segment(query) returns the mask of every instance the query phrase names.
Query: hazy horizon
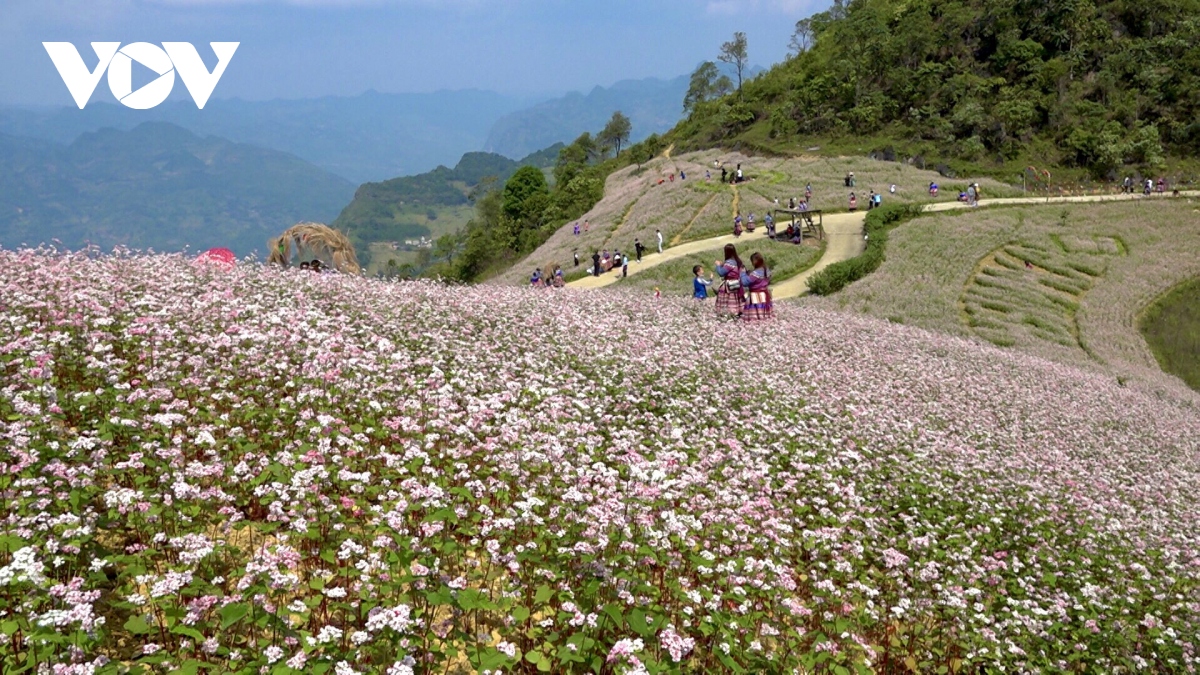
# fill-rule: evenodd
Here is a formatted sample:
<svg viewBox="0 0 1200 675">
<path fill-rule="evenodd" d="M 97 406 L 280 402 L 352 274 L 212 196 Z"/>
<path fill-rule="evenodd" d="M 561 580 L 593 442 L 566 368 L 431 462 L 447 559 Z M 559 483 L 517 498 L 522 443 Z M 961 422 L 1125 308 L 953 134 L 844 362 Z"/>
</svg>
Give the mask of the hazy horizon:
<svg viewBox="0 0 1200 675">
<path fill-rule="evenodd" d="M 767 67 L 783 59 L 795 21 L 826 7 L 827 0 L 687 0 L 650 4 L 621 0 L 603 3 L 572 3 L 549 0 L 168 0 L 10 0 L 0 10 L 0 106 L 71 106 L 73 101 L 41 44 L 44 40 L 73 42 L 90 68 L 96 59 L 87 43 L 95 41 L 145 42 L 184 41 L 195 43 L 209 68 L 216 62 L 207 42 L 234 41 L 242 43 L 211 99 L 256 101 L 357 96 L 371 90 L 388 94 L 416 94 L 480 89 L 532 101 L 648 77 L 668 79 L 690 72 L 700 61 L 715 59 L 720 46 L 736 29 L 748 33 L 750 63 Z M 103 81 L 92 100 L 113 101 Z M 173 98 L 187 95 L 178 85 Z"/>
</svg>

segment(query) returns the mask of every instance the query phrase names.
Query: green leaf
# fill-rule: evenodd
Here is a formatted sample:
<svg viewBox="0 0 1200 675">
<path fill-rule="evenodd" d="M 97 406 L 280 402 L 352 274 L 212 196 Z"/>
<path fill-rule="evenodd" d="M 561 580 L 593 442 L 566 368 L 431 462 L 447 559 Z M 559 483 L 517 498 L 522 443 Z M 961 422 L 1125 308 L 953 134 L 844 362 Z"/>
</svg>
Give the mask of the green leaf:
<svg viewBox="0 0 1200 675">
<path fill-rule="evenodd" d="M 249 613 L 249 606 L 245 603 L 234 603 L 222 607 L 219 611 L 221 618 L 221 628 L 226 629 L 239 621 Z"/>
<path fill-rule="evenodd" d="M 174 634 L 181 635 L 192 639 L 198 642 L 202 642 L 207 638 L 199 631 L 186 625 L 176 625 L 170 630 Z"/>
<path fill-rule="evenodd" d="M 553 595 L 553 591 L 548 585 L 542 585 L 537 590 L 535 596 L 535 603 L 543 604 L 549 601 Z"/>
<path fill-rule="evenodd" d="M 524 606 L 517 606 L 512 611 L 512 615 L 515 621 L 519 623 L 523 623 L 530 617 L 530 610 Z"/>
<path fill-rule="evenodd" d="M 141 615 L 136 615 L 131 617 L 124 623 L 124 628 L 134 635 L 143 635 L 151 633 L 152 629 Z"/>
</svg>

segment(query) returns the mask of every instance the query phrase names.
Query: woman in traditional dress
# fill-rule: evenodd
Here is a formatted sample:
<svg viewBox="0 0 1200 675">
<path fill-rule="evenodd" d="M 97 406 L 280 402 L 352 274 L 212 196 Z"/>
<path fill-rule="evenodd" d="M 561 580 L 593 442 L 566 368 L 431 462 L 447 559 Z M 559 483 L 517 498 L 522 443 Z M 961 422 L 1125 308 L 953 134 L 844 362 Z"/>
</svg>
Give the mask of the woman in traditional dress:
<svg viewBox="0 0 1200 675">
<path fill-rule="evenodd" d="M 717 288 L 716 307 L 718 314 L 737 316 L 741 314 L 744 303 L 744 295 L 741 284 L 744 266 L 737 253 L 734 244 L 726 244 L 724 250 L 724 261 L 716 261 L 715 275 L 723 280 Z"/>
<path fill-rule="evenodd" d="M 755 252 L 751 257 L 753 269 L 749 272 L 742 275 L 742 285 L 746 291 L 746 304 L 742 313 L 742 318 L 746 320 L 760 320 L 772 318 L 772 304 L 771 295 L 769 290 L 770 274 L 762 254 Z"/>
<path fill-rule="evenodd" d="M 563 272 L 559 266 L 555 264 L 553 275 L 553 286 L 556 288 L 561 288 L 565 286 L 565 281 Z"/>
</svg>

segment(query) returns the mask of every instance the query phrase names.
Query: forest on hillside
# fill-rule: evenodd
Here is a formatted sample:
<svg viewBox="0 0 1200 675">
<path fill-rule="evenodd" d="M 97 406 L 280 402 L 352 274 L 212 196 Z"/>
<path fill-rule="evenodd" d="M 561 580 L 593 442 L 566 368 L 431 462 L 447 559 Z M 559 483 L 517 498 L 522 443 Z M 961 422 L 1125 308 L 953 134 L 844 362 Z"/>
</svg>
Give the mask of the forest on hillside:
<svg viewBox="0 0 1200 675">
<path fill-rule="evenodd" d="M 1112 178 L 1126 164 L 1144 171 L 1160 170 L 1168 156 L 1192 156 L 1200 150 L 1200 0 L 1162 0 L 1153 3 L 1118 0 L 839 0 L 828 10 L 797 22 L 792 56 L 763 75 L 746 81 L 740 92 L 692 100 L 688 117 L 670 136 L 693 147 L 728 142 L 757 127 L 759 137 L 780 141 L 808 137 L 880 136 L 935 143 L 941 154 L 964 159 L 1002 162 L 1031 154 L 1051 164 L 1084 168 L 1097 178 Z"/>
</svg>

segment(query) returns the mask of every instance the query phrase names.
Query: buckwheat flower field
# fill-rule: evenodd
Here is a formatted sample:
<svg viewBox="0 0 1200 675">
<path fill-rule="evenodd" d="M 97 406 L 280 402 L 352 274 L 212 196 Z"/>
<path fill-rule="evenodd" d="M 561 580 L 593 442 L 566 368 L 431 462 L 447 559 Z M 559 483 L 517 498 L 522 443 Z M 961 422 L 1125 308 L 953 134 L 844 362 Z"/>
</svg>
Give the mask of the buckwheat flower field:
<svg viewBox="0 0 1200 675">
<path fill-rule="evenodd" d="M 228 271 L 169 256 L 87 255 L 23 251 L 0 254 L 0 672 L 155 672 L 212 673 L 681 672 L 832 673 L 1195 672 L 1200 656 L 1200 398 L 1170 380 L 1129 382 L 902 326 L 800 307 L 779 307 L 777 320 L 757 327 L 721 321 L 691 302 L 606 293 L 380 282 L 243 265 Z"/>
</svg>

